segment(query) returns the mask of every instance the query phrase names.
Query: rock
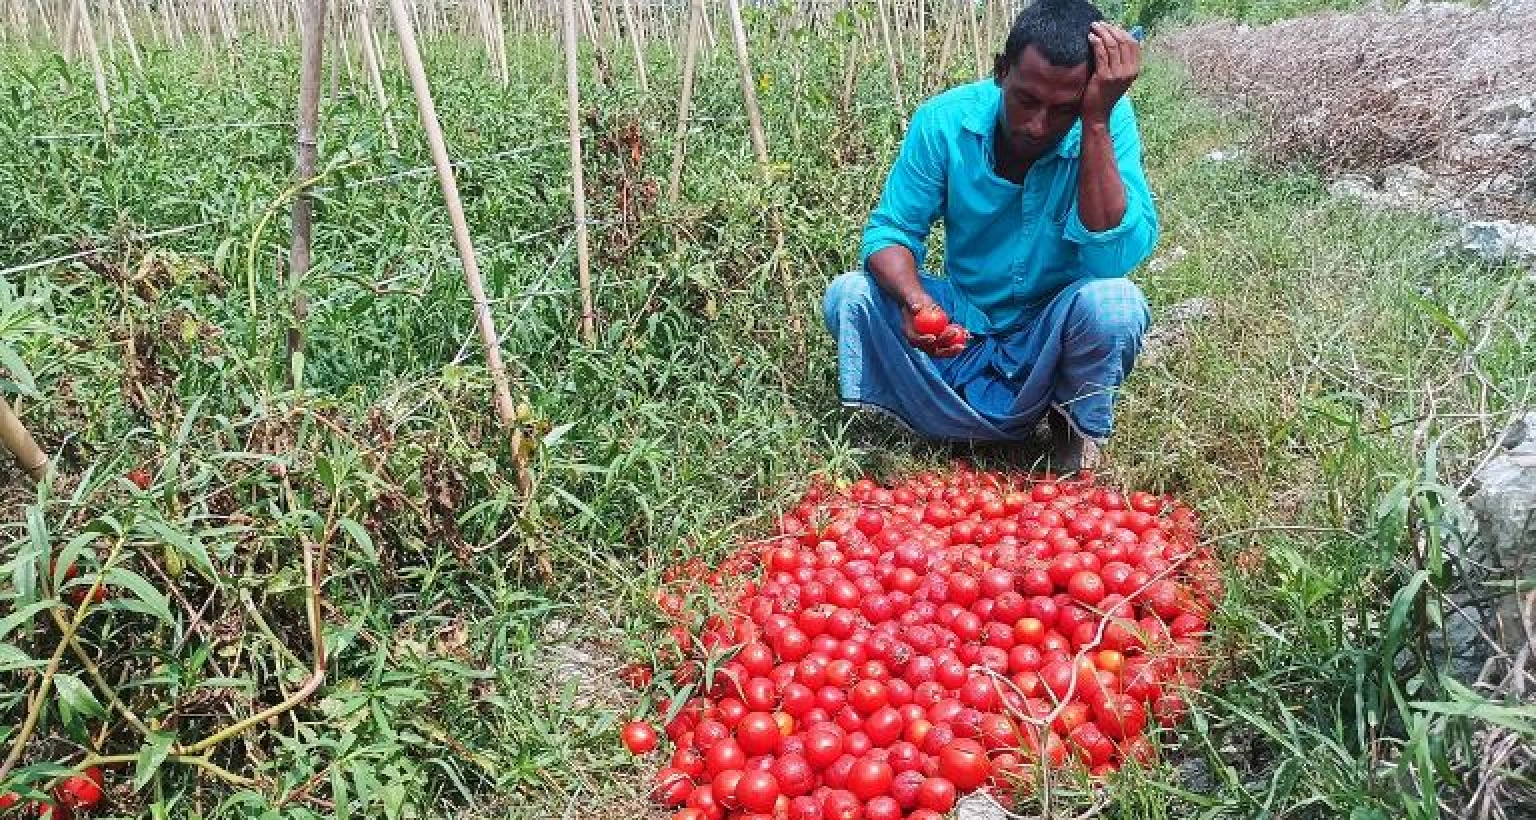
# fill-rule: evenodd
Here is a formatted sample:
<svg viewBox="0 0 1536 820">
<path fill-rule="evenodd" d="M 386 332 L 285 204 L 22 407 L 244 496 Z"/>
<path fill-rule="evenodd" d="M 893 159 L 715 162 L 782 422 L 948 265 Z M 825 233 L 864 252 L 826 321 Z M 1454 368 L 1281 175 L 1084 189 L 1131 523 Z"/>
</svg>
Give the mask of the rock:
<svg viewBox="0 0 1536 820">
<path fill-rule="evenodd" d="M 1479 109 L 1475 117 L 1475 121 L 1483 130 L 1511 133 L 1513 128 L 1528 122 L 1536 122 L 1536 94 L 1508 98 L 1494 102 Z"/>
<path fill-rule="evenodd" d="M 1382 189 L 1383 195 L 1406 205 L 1421 202 L 1431 190 L 1434 184 L 1433 179 L 1429 173 L 1417 165 L 1401 165 L 1387 169 Z"/>
<path fill-rule="evenodd" d="M 1232 148 L 1225 148 L 1223 149 L 1215 149 L 1204 155 L 1205 161 L 1218 164 L 1223 163 L 1241 160 L 1246 158 L 1246 152 L 1240 149 Z"/>
<path fill-rule="evenodd" d="M 1494 653 L 1490 640 L 1499 643 L 1506 652 L 1515 653 L 1526 640 L 1519 618 L 1520 595 L 1492 594 L 1512 578 L 1527 576 L 1536 560 L 1536 411 L 1530 411 L 1514 422 L 1501 438 L 1497 450 L 1473 476 L 1471 486 L 1475 488 L 1461 507 L 1452 509 L 1465 540 L 1456 554 L 1463 579 L 1460 588 L 1451 591 L 1450 600 L 1456 605 L 1447 613 L 1445 642 L 1454 676 L 1466 682 L 1475 682 Z"/>
<path fill-rule="evenodd" d="M 1511 262 L 1536 267 L 1536 225 L 1499 220 L 1489 221 L 1474 221 L 1464 224 L 1460 230 L 1461 249 L 1493 263 Z"/>
<path fill-rule="evenodd" d="M 1369 176 L 1361 174 L 1343 174 L 1334 180 L 1329 187 L 1330 193 L 1335 197 L 1365 201 L 1373 201 L 1380 195 L 1373 181 Z"/>
<path fill-rule="evenodd" d="M 1477 532 L 1476 557 L 1492 565 L 1502 567 L 1530 567 L 1536 560 L 1536 411 L 1527 413 L 1511 425 L 1501 440 L 1498 453 L 1473 476 L 1473 483 L 1477 489 L 1467 501 L 1476 522 Z M 1530 226 L 1535 234 L 1536 226 Z"/>
<path fill-rule="evenodd" d="M 960 820 L 1009 820 L 1009 814 L 994 801 L 983 793 L 975 793 L 962 798 L 956 805 L 956 817 Z"/>
</svg>

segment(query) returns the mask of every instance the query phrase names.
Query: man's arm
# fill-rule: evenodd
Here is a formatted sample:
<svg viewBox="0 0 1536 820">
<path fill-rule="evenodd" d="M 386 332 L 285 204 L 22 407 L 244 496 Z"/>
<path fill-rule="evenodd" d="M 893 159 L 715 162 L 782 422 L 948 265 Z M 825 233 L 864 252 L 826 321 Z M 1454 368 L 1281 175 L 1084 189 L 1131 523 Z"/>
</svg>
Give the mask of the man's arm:
<svg viewBox="0 0 1536 820">
<path fill-rule="evenodd" d="M 1096 277 L 1124 276 L 1150 253 L 1158 234 L 1157 218 L 1141 162 L 1141 143 L 1131 106 L 1121 98 L 1139 73 L 1139 46 L 1130 35 L 1111 25 L 1099 23 L 1090 32 L 1090 42 L 1095 51 L 1096 68 L 1083 97 L 1078 196 L 1064 237 L 1080 246 L 1079 258 L 1084 270 Z"/>
<path fill-rule="evenodd" d="M 880 201 L 865 227 L 861 249 L 861 262 L 883 291 L 902 307 L 905 335 L 912 345 L 933 348 L 936 338 L 916 333 L 911 320 L 919 310 L 935 303 L 922 286 L 919 270 L 926 253 L 926 239 L 945 201 L 946 159 L 941 139 L 927 110 L 920 107 L 913 118 L 897 158 L 888 176 Z"/>
</svg>

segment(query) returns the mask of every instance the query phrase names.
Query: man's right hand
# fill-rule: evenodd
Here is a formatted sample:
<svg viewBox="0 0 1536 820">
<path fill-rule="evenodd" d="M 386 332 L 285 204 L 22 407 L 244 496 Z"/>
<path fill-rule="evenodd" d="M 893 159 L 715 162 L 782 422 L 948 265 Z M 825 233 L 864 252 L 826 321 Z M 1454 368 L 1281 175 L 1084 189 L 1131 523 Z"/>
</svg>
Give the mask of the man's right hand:
<svg viewBox="0 0 1536 820">
<path fill-rule="evenodd" d="M 968 334 L 954 334 L 953 329 L 960 326 L 952 324 L 941 333 L 922 333 L 916 328 L 915 323 L 918 314 L 924 310 L 938 306 L 930 300 L 918 300 L 903 306 L 903 329 L 905 337 L 912 346 L 924 351 L 937 358 L 946 358 L 958 355 L 963 351 L 968 340 Z"/>
</svg>

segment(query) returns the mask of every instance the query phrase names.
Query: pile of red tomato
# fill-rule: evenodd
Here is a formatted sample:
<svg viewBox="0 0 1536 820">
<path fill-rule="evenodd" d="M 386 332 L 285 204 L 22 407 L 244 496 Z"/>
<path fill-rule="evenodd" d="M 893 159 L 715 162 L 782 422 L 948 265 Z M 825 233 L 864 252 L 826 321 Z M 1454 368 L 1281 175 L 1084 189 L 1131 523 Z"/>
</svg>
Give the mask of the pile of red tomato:
<svg viewBox="0 0 1536 820">
<path fill-rule="evenodd" d="M 681 820 L 785 818 L 792 820 L 936 820 L 967 793 L 984 789 L 1005 805 L 1050 773 L 1073 765 L 1094 778 L 1156 757 L 1148 729 L 1173 726 L 1185 710 L 1184 692 L 1198 684 L 1198 659 L 1210 609 L 1222 594 L 1219 566 L 1199 544 L 1194 512 L 1170 498 L 1102 487 L 1088 473 L 1069 480 L 978 472 L 962 467 L 944 476 L 924 474 L 890 487 L 864 479 L 837 493 L 816 485 L 778 523 L 779 535 L 744 548 L 712 573 L 693 562 L 674 568 L 656 600 L 671 621 L 673 699 L 657 703 L 671 755 L 654 780 L 651 796 Z M 649 754 L 661 744 L 653 725 L 639 720 L 623 726 L 623 743 L 635 754 Z M 630 683 L 650 685 L 650 669 L 630 667 Z"/>
</svg>

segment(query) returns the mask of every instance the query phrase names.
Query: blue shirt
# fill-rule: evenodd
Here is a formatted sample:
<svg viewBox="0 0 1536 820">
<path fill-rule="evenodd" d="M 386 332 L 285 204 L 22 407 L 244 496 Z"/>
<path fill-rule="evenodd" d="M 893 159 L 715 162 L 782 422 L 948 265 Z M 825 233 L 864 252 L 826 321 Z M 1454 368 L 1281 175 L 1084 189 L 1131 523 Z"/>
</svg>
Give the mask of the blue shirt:
<svg viewBox="0 0 1536 820">
<path fill-rule="evenodd" d="M 1149 255 L 1158 238 L 1158 221 L 1141 162 L 1141 143 L 1131 102 L 1122 97 L 1108 121 L 1117 163 L 1126 190 L 1127 206 L 1120 224 L 1102 232 L 1089 231 L 1081 222 L 1077 207 L 1082 122 L 1076 123 L 1054 150 L 1034 161 L 1021 186 L 998 176 L 993 169 L 993 135 L 1002 103 L 1002 90 L 991 78 L 951 89 L 923 103 L 915 113 L 881 197 L 864 230 L 860 258 L 863 267 L 873 253 L 896 244 L 910 248 L 922 270 L 931 226 L 941 218 L 945 226 L 943 269 L 958 298 L 951 317 L 976 333 L 1007 331 L 1069 282 L 1086 278 L 1122 278 Z"/>
</svg>

